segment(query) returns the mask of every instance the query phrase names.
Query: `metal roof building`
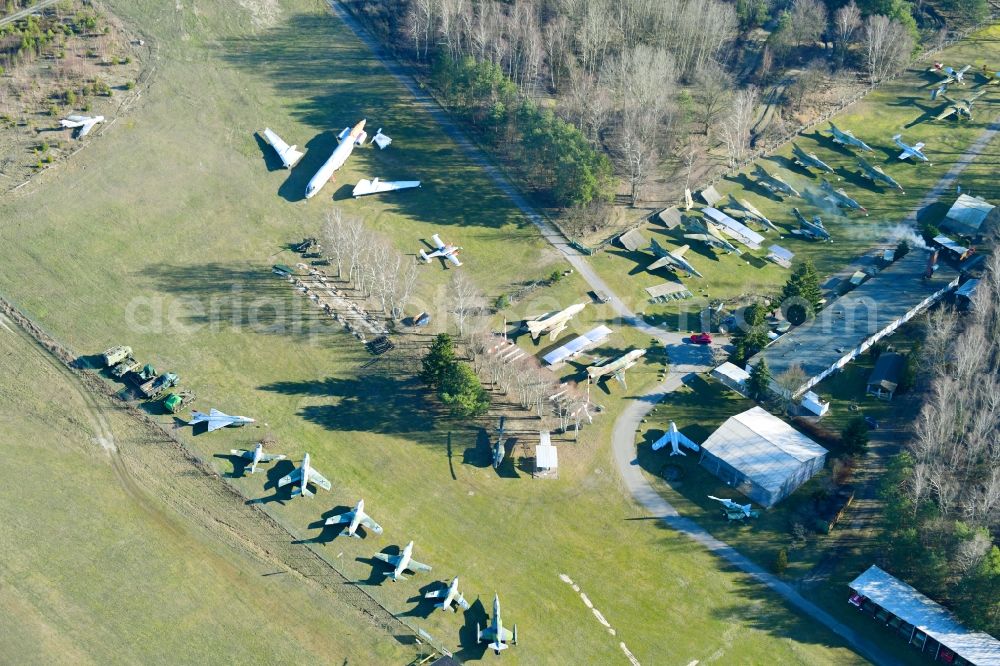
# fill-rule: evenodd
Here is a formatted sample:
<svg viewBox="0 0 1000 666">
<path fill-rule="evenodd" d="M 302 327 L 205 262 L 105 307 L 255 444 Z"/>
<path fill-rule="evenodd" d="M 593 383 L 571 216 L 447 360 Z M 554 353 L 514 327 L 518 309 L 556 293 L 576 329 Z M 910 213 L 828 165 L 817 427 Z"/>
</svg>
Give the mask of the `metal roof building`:
<svg viewBox="0 0 1000 666">
<path fill-rule="evenodd" d="M 866 384 L 866 393 L 878 398 L 891 400 L 898 386 L 900 376 L 905 364 L 905 357 L 901 354 L 893 352 L 883 352 L 878 358 Z"/>
<path fill-rule="evenodd" d="M 796 397 L 848 363 L 871 346 L 938 300 L 959 283 L 959 273 L 942 263 L 930 278 L 926 277 L 929 254 L 915 249 L 855 289 L 828 304 L 815 318 L 781 336 L 748 361 L 748 368 L 765 358 L 773 376 L 778 377 L 794 366 L 800 366 L 806 375 L 804 383 L 792 391 L 792 397 Z M 772 390 L 781 391 L 777 383 L 772 383 Z"/>
<path fill-rule="evenodd" d="M 945 219 L 940 226 L 943 229 L 967 236 L 975 236 L 982 232 L 984 223 L 989 219 L 994 219 L 996 207 L 983 199 L 965 194 L 960 194 L 946 215 Z"/>
<path fill-rule="evenodd" d="M 909 585 L 873 565 L 850 583 L 849 587 L 859 596 L 851 599 L 851 603 L 863 610 L 869 611 L 895 629 L 923 652 L 930 652 L 934 659 L 954 664 L 993 665 L 1000 664 L 1000 641 L 988 634 L 969 630 L 960 624 L 950 612 Z"/>
<path fill-rule="evenodd" d="M 827 450 L 780 419 L 758 406 L 729 418 L 701 445 L 702 455 L 700 462 L 704 467 L 751 499 L 765 507 L 770 507 L 787 496 L 824 467 Z"/>
</svg>

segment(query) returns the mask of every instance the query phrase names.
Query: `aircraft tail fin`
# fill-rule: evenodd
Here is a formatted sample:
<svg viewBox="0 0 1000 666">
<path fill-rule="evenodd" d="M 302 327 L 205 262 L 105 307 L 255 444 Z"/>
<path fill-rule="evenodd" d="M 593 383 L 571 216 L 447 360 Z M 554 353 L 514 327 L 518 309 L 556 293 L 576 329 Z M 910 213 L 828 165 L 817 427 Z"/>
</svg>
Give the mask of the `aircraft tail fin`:
<svg viewBox="0 0 1000 666">
<path fill-rule="evenodd" d="M 427 254 L 424 249 L 420 249 L 419 252 L 420 257 L 427 263 L 431 262 L 430 261 L 430 257 Z"/>
<path fill-rule="evenodd" d="M 527 321 L 526 324 L 528 330 L 530 334 L 533 339 L 537 340 L 545 328 L 543 323 L 539 321 Z"/>
</svg>

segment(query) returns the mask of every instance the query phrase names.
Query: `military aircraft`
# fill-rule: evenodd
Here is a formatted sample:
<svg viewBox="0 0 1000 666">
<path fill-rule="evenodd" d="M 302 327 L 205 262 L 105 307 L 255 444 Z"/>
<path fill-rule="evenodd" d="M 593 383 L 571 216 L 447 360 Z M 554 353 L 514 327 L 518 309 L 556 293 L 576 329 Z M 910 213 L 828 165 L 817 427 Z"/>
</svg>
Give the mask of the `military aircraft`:
<svg viewBox="0 0 1000 666">
<path fill-rule="evenodd" d="M 793 212 L 800 226 L 796 233 L 812 239 L 821 240 L 830 240 L 830 235 L 825 228 L 820 217 L 815 215 L 811 222 L 805 218 L 797 208 L 793 208 Z"/>
<path fill-rule="evenodd" d="M 210 432 L 228 426 L 242 426 L 256 421 L 251 418 L 243 416 L 234 416 L 228 415 L 216 409 L 212 408 L 208 414 L 206 414 L 196 411 L 192 411 L 192 418 L 188 424 L 193 426 L 197 424 L 204 423 L 208 424 L 207 430 Z"/>
<path fill-rule="evenodd" d="M 258 442 L 253 450 L 237 449 L 231 450 L 231 455 L 251 460 L 250 475 L 254 474 L 259 463 L 263 462 L 265 463 L 275 461 L 283 460 L 287 457 L 282 454 L 269 454 L 263 452 L 263 442 Z"/>
<path fill-rule="evenodd" d="M 931 100 L 933 101 L 937 100 L 938 97 L 947 92 L 948 84 L 942 84 L 934 89 L 931 94 Z"/>
<path fill-rule="evenodd" d="M 339 144 L 328 159 L 308 182 L 304 198 L 308 199 L 315 195 L 329 181 L 334 179 L 335 173 L 347 160 L 351 154 L 355 145 L 363 145 L 367 135 L 364 131 L 366 120 L 362 120 L 352 128 L 344 128 L 337 137 Z"/>
<path fill-rule="evenodd" d="M 861 140 L 856 138 L 850 130 L 840 130 L 834 123 L 830 122 L 829 134 L 831 135 L 833 141 L 842 145 L 852 146 L 860 149 L 864 151 L 873 152 L 873 149 Z"/>
<path fill-rule="evenodd" d="M 416 561 L 412 559 L 412 554 L 414 542 L 410 541 L 399 555 L 388 555 L 384 553 L 376 553 L 374 557 L 379 560 L 387 563 L 394 567 L 393 571 L 382 573 L 387 576 L 394 582 L 401 579 L 405 579 L 404 572 L 408 570 L 415 572 L 429 572 L 432 568 L 425 564 Z"/>
<path fill-rule="evenodd" d="M 76 129 L 75 138 L 80 139 L 87 135 L 93 128 L 97 124 L 103 122 L 105 119 L 103 115 L 94 116 L 92 117 L 80 115 L 69 115 L 67 118 L 60 120 L 60 125 L 65 128 L 71 128 Z"/>
<path fill-rule="evenodd" d="M 871 164 L 862 158 L 860 158 L 858 163 L 862 170 L 861 175 L 866 178 L 875 182 L 880 182 L 884 184 L 898 189 L 902 192 L 904 191 L 901 185 L 884 171 L 880 166 Z"/>
<path fill-rule="evenodd" d="M 634 349 L 615 360 L 604 364 L 587 367 L 588 381 L 600 381 L 609 376 L 615 378 L 623 387 L 627 388 L 624 375 L 625 371 L 634 366 L 642 356 L 646 354 L 646 349 Z"/>
<path fill-rule="evenodd" d="M 766 187 L 773 192 L 795 196 L 800 196 L 799 192 L 790 185 L 779 176 L 770 174 L 762 167 L 756 163 L 752 172 L 760 184 Z"/>
<path fill-rule="evenodd" d="M 501 415 L 499 420 L 497 440 L 493 446 L 492 455 L 492 465 L 495 470 L 498 470 L 506 455 L 506 449 L 505 444 L 506 440 L 504 436 L 505 416 Z"/>
<path fill-rule="evenodd" d="M 438 234 L 432 235 L 432 243 L 436 249 L 428 255 L 422 247 L 419 251 L 421 257 L 426 263 L 430 263 L 431 259 L 437 257 L 443 258 L 457 267 L 462 265 L 457 256 L 459 252 L 463 249 L 459 246 L 447 245 L 442 242 Z"/>
<path fill-rule="evenodd" d="M 751 508 L 751 504 L 741 505 L 729 499 L 724 499 L 709 495 L 708 498 L 722 503 L 727 513 L 742 514 L 742 518 L 750 517 L 755 518 L 759 516 L 759 513 Z"/>
<path fill-rule="evenodd" d="M 470 606 L 458 589 L 459 582 L 459 578 L 455 577 L 445 589 L 441 589 L 429 592 L 425 594 L 425 598 L 431 599 L 440 598 L 444 599 L 440 602 L 436 603 L 435 607 L 444 610 L 450 610 L 456 613 L 457 607 L 453 603 L 458 605 L 464 610 L 468 610 Z"/>
<path fill-rule="evenodd" d="M 273 147 L 286 169 L 291 169 L 302 157 L 304 153 L 297 150 L 297 146 L 294 145 L 290 146 L 286 143 L 273 131 L 269 128 L 265 128 L 263 135 L 266 142 Z"/>
<path fill-rule="evenodd" d="M 941 63 L 934 63 L 932 67 L 927 71 L 944 76 L 943 83 L 948 84 L 955 82 L 965 86 L 964 76 L 971 68 L 971 65 L 967 65 L 959 70 L 955 70 L 950 66 L 946 66 Z"/>
<path fill-rule="evenodd" d="M 776 231 L 779 229 L 772 222 L 757 209 L 745 199 L 738 200 L 731 194 L 729 194 L 729 203 L 724 208 L 725 212 L 737 219 L 743 218 L 752 220 Z"/>
<path fill-rule="evenodd" d="M 956 101 L 944 93 L 943 97 L 950 103 L 935 118 L 935 120 L 944 120 L 955 114 L 960 118 L 964 116 L 970 120 L 973 120 L 972 109 L 973 102 L 984 94 L 985 90 L 980 90 L 966 97 Z"/>
<path fill-rule="evenodd" d="M 382 181 L 377 177 L 372 180 L 365 179 L 361 179 L 352 191 L 352 196 L 356 198 L 367 195 L 420 187 L 421 181 Z"/>
<path fill-rule="evenodd" d="M 859 210 L 867 214 L 867 209 L 858 202 L 852 198 L 842 189 L 835 189 L 826 179 L 822 179 L 820 186 L 821 190 L 826 194 L 825 198 L 839 207 L 852 210 Z"/>
<path fill-rule="evenodd" d="M 677 427 L 674 421 L 670 421 L 668 431 L 662 437 L 652 444 L 652 450 L 657 451 L 663 448 L 669 443 L 672 448 L 670 455 L 672 456 L 679 455 L 684 456 L 685 454 L 679 449 L 680 445 L 686 446 L 697 452 L 700 447 L 680 432 Z"/>
<path fill-rule="evenodd" d="M 925 145 L 923 142 L 919 142 L 913 146 L 909 146 L 901 140 L 901 135 L 897 134 L 892 137 L 897 146 L 901 148 L 903 152 L 898 157 L 898 159 L 903 160 L 913 157 L 922 161 L 929 162 L 928 158 L 926 156 L 921 150 Z"/>
<path fill-rule="evenodd" d="M 578 303 L 570 306 L 558 312 L 552 314 L 542 315 L 531 320 L 527 320 L 524 324 L 530 333 L 533 340 L 537 340 L 544 332 L 549 331 L 549 340 L 555 340 L 559 335 L 565 329 L 572 318 L 586 307 L 586 303 Z"/>
<path fill-rule="evenodd" d="M 333 525 L 347 523 L 347 527 L 342 532 L 352 537 L 361 538 L 357 531 L 359 526 L 363 526 L 375 534 L 380 535 L 383 533 L 383 528 L 372 519 L 364 510 L 364 500 L 360 499 L 354 508 L 347 512 L 329 517 L 325 522 L 325 525 Z"/>
<path fill-rule="evenodd" d="M 493 618 L 489 627 L 481 631 L 478 622 L 476 629 L 477 643 L 481 643 L 485 640 L 492 640 L 488 647 L 499 655 L 501 651 L 508 648 L 507 642 L 517 645 L 517 628 L 515 623 L 512 631 L 503 627 L 500 611 L 500 606 L 498 594 L 495 597 L 493 608 Z"/>
<path fill-rule="evenodd" d="M 683 256 L 690 246 L 686 245 L 671 251 L 659 245 L 655 239 L 650 239 L 650 247 L 646 249 L 656 257 L 655 261 L 650 264 L 646 267 L 646 271 L 652 271 L 662 267 L 666 267 L 670 270 L 675 272 L 679 269 L 683 270 L 692 275 L 701 278 L 703 277 Z"/>
<path fill-rule="evenodd" d="M 985 64 L 981 68 L 980 73 L 986 80 L 986 85 L 1000 85 L 1000 72 L 992 70 Z"/>
<path fill-rule="evenodd" d="M 392 142 L 392 139 L 386 135 L 382 133 L 382 128 L 379 128 L 373 137 L 371 143 L 375 143 L 382 150 L 386 149 Z"/>
<path fill-rule="evenodd" d="M 802 149 L 794 141 L 792 142 L 794 159 L 795 163 L 805 168 L 812 167 L 830 173 L 834 173 L 834 169 L 821 160 L 813 153 L 807 153 Z"/>
<path fill-rule="evenodd" d="M 685 234 L 684 238 L 703 242 L 711 247 L 717 248 L 730 253 L 742 254 L 742 251 L 726 240 L 722 233 L 709 219 L 692 216 L 682 215 L 682 223 L 686 229 L 694 233 Z"/>
<path fill-rule="evenodd" d="M 305 453 L 301 466 L 279 480 L 277 484 L 278 488 L 294 483 L 299 483 L 299 489 L 292 491 L 291 496 L 294 497 L 301 495 L 310 497 L 315 494 L 306 487 L 310 482 L 328 491 L 332 489 L 332 484 L 316 470 L 311 467 L 309 454 Z"/>
</svg>

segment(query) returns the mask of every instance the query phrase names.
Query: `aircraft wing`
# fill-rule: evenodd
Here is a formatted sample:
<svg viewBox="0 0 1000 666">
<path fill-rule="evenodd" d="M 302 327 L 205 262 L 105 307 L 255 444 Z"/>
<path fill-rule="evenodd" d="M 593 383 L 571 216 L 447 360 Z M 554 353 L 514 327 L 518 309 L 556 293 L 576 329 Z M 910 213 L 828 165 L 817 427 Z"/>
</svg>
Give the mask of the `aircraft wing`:
<svg viewBox="0 0 1000 666">
<path fill-rule="evenodd" d="M 912 156 L 911 152 L 908 150 L 904 150 L 898 157 L 898 159 L 902 160 L 906 160 Z"/>
<path fill-rule="evenodd" d="M 383 528 L 372 519 L 371 517 L 366 515 L 361 519 L 360 523 L 365 527 L 371 530 L 377 534 L 382 534 Z"/>
<path fill-rule="evenodd" d="M 284 460 L 287 456 L 283 454 L 273 454 L 263 453 L 261 457 L 261 462 L 269 462 L 277 460 Z M 251 454 L 247 457 L 252 457 L 252 452 L 247 452 Z"/>
<path fill-rule="evenodd" d="M 385 553 L 379 552 L 374 555 L 374 558 L 381 561 L 389 564 L 393 566 L 396 566 L 400 560 L 400 555 L 389 555 Z"/>
<path fill-rule="evenodd" d="M 325 524 L 330 525 L 338 524 L 347 523 L 353 520 L 354 515 L 354 511 L 348 511 L 348 512 L 332 516 L 326 519 Z"/>
<path fill-rule="evenodd" d="M 463 610 L 470 610 L 470 605 L 468 601 L 464 599 L 464 595 L 463 597 L 460 593 L 455 600 Z"/>
<path fill-rule="evenodd" d="M 670 257 L 662 257 L 657 259 L 646 267 L 646 270 L 651 271 L 666 266 L 674 267 L 676 264 L 672 261 Z"/>
<path fill-rule="evenodd" d="M 936 116 L 935 120 L 943 120 L 955 114 L 957 110 L 956 106 L 953 105 L 948 107 Z"/>
<path fill-rule="evenodd" d="M 252 460 L 253 456 L 253 451 L 240 449 L 231 449 L 231 455 L 236 456 L 243 458 Z"/>
<path fill-rule="evenodd" d="M 913 148 L 914 150 L 919 151 L 923 149 L 925 145 L 926 144 L 922 142 L 918 142 Z"/>
<path fill-rule="evenodd" d="M 503 627 L 502 633 L 502 637 L 501 637 L 504 642 L 511 642 L 513 639 L 513 632 L 509 629 Z"/>
<path fill-rule="evenodd" d="M 230 424 L 230 421 L 220 418 L 213 414 L 210 417 L 207 422 L 208 424 L 207 430 L 210 432 L 224 427 Z"/>
<path fill-rule="evenodd" d="M 327 479 L 314 469 L 310 468 L 309 481 L 322 488 L 330 492 L 332 485 Z"/>
<path fill-rule="evenodd" d="M 95 119 L 92 119 L 83 123 L 78 135 L 78 138 L 82 138 L 82 137 L 87 135 L 99 121 Z"/>
<path fill-rule="evenodd" d="M 445 248 L 445 245 L 440 238 L 438 234 L 432 234 L 432 244 L 439 250 Z"/>
<path fill-rule="evenodd" d="M 265 128 L 264 135 L 268 143 L 273 147 L 274 147 L 279 154 L 284 153 L 290 146 L 285 142 L 274 132 L 269 128 Z"/>
<path fill-rule="evenodd" d="M 672 253 L 674 256 L 679 258 L 684 256 L 685 253 L 690 249 L 690 245 L 684 245 L 679 248 L 673 251 Z"/>
<path fill-rule="evenodd" d="M 358 197 L 370 194 L 374 194 L 404 189 L 419 187 L 421 181 L 386 181 L 361 179 L 352 191 L 352 196 Z"/>
<path fill-rule="evenodd" d="M 451 253 L 446 256 L 447 260 L 457 267 L 462 265 L 460 261 L 455 253 Z"/>
<path fill-rule="evenodd" d="M 428 565 L 419 562 L 415 560 L 411 559 L 407 567 L 409 569 L 415 572 L 430 572 L 432 568 Z"/>
<path fill-rule="evenodd" d="M 277 484 L 279 488 L 301 480 L 302 476 L 302 471 L 301 466 L 280 479 Z"/>
<path fill-rule="evenodd" d="M 382 133 L 381 129 L 379 129 L 372 139 L 372 142 L 379 146 L 380 149 L 383 150 L 388 147 L 391 143 L 392 139 L 386 135 Z"/>
</svg>

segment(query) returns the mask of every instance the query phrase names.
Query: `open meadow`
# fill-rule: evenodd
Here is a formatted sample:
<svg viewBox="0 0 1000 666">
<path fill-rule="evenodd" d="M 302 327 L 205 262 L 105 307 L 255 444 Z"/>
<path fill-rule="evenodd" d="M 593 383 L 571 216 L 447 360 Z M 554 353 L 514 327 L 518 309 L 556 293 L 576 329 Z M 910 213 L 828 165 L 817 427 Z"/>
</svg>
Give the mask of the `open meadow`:
<svg viewBox="0 0 1000 666">
<path fill-rule="evenodd" d="M 403 335 L 398 349 L 368 368 L 366 350 L 270 271 L 271 264 L 293 260 L 286 244 L 317 233 L 327 211 L 338 205 L 411 255 L 433 231 L 465 248 L 462 268 L 492 297 L 565 267 L 533 228 L 329 12 L 318 1 L 182 3 L 114 2 L 107 6 L 151 42 L 155 73 L 132 111 L 84 151 L 0 201 L 0 282 L 4 294 L 53 336 L 83 356 L 116 344 L 130 344 L 140 359 L 181 375 L 181 385 L 197 393 L 196 406 L 256 417 L 257 426 L 195 435 L 175 417 L 149 411 L 237 489 L 395 613 L 465 660 L 480 658 L 484 649 L 474 645 L 475 624 L 484 622 L 495 591 L 501 596 L 505 624 L 518 623 L 520 644 L 503 655 L 509 663 L 624 663 L 623 644 L 643 663 L 857 663 L 861 659 L 830 632 L 800 617 L 752 582 L 685 538 L 658 526 L 624 495 L 607 446 L 615 414 L 631 397 L 658 380 L 655 357 L 635 369 L 627 393 L 614 384 L 597 398 L 606 409 L 576 444 L 562 444 L 560 479 L 536 482 L 514 467 L 497 474 L 489 465 L 484 425 L 445 418 L 413 375 L 422 339 Z M 296 464 L 307 451 L 334 491 L 292 501 L 274 482 L 293 468 L 289 460 L 249 478 L 227 454 L 269 433 Z M 362 118 L 394 138 L 390 150 L 358 149 L 334 182 L 313 199 L 302 200 L 305 183 L 332 148 L 334 133 Z M 390 653 L 366 655 L 332 618 L 327 628 L 304 623 L 298 638 L 331 657 L 348 652 L 361 663 L 401 662 Z M 322 519 L 363 498 L 370 514 L 386 529 L 382 538 L 346 539 L 321 526 Z M 415 558 L 435 569 L 394 585 L 371 563 L 374 552 L 401 547 L 412 538 Z M 433 264 L 421 267 L 416 310 L 432 311 L 439 330 L 447 319 L 444 292 L 452 272 Z M 227 662 L 243 648 L 230 634 L 208 623 L 193 633 L 165 622 L 163 629 Z M 344 194 L 359 176 L 424 180 L 421 190 L 354 202 Z M 464 615 L 436 612 L 417 595 L 458 574 L 472 609 Z M 308 152 L 292 173 L 276 169 L 270 151 L 252 136 L 266 125 Z M 535 314 L 583 297 L 586 287 L 574 276 L 518 305 Z M 636 332 L 626 331 L 608 343 L 614 347 L 644 344 Z M 608 309 L 593 307 L 578 326 L 609 319 Z M 30 504 L 24 518 L 49 512 L 41 502 Z M 580 595 L 584 593 L 614 631 L 602 625 Z M 273 618 L 269 610 L 255 615 L 266 631 Z"/>
</svg>

